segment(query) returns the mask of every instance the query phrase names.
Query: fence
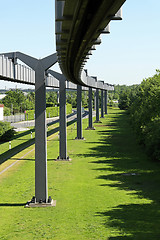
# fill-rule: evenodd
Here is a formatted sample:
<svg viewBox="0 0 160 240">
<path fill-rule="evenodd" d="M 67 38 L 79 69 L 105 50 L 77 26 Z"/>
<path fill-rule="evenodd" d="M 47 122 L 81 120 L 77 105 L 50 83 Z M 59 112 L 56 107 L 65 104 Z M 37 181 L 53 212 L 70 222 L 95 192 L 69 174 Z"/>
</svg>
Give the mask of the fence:
<svg viewBox="0 0 160 240">
<path fill-rule="evenodd" d="M 13 123 L 16 122 L 24 121 L 25 119 L 25 114 L 24 113 L 22 114 L 17 114 L 9 116 L 4 116 L 4 121 Z"/>
</svg>

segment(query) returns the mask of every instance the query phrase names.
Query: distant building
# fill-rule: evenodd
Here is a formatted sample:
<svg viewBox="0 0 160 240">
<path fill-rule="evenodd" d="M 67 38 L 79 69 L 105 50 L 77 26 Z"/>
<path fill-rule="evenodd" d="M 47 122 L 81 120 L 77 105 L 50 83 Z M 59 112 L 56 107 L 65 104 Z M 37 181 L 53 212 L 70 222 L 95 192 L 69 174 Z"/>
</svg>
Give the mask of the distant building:
<svg viewBox="0 0 160 240">
<path fill-rule="evenodd" d="M 6 95 L 7 94 L 0 94 L 0 100 L 2 100 Z"/>
</svg>

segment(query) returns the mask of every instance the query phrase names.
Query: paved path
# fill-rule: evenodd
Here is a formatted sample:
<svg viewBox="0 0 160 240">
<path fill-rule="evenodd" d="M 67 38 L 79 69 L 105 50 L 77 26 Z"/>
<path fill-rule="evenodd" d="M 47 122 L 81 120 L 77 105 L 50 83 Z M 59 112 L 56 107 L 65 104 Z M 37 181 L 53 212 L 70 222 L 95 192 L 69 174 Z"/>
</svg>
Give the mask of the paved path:
<svg viewBox="0 0 160 240">
<path fill-rule="evenodd" d="M 35 126 L 35 120 L 31 120 L 29 121 L 24 121 L 15 123 L 11 123 L 11 127 L 12 126 L 14 127 L 16 131 L 22 131 L 29 130 L 26 128 Z M 54 124 L 58 122 L 59 122 L 59 115 L 58 117 L 48 118 L 46 120 L 48 125 L 49 124 Z M 67 115 L 67 122 L 69 121 L 76 120 L 77 114 L 78 113 L 74 110 L 75 111 L 71 114 Z M 88 115 L 88 111 L 84 111 L 83 116 L 83 118 L 86 118 Z M 93 111 L 93 116 L 95 116 L 95 111 Z"/>
</svg>

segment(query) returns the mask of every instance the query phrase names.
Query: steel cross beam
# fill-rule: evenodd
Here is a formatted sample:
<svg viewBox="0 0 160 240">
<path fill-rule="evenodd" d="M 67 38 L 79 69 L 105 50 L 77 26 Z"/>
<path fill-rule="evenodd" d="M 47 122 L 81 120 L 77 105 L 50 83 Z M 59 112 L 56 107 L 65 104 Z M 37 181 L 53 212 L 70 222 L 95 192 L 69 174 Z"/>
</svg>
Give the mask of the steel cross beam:
<svg viewBox="0 0 160 240">
<path fill-rule="evenodd" d="M 53 65 L 57 62 L 57 57 L 56 53 L 39 60 L 27 55 L 20 52 L 14 52 L 10 53 L 4 53 L 3 55 L 9 58 L 14 59 L 19 59 L 30 67 L 35 71 L 35 197 L 33 197 L 31 203 L 35 204 L 36 203 L 46 203 L 52 199 L 50 197 L 48 201 L 48 197 L 47 162 L 47 147 L 46 116 L 46 88 L 45 84 L 46 78 L 46 71 Z"/>
<path fill-rule="evenodd" d="M 18 64 L 17 61 L 16 54 L 21 55 L 17 53 L 19 52 L 15 52 L 13 53 L 3 54 L 2 52 L 0 55 L 0 76 L 1 80 L 6 80 L 16 82 L 18 82 L 31 85 L 35 85 L 35 71 L 29 67 L 24 65 Z M 97 88 L 107 90 L 114 90 L 113 85 L 108 84 L 106 83 L 102 84 L 101 82 L 97 81 L 97 78 L 88 76 L 87 71 L 88 70 L 83 70 L 82 73 L 82 77 L 85 84 L 86 85 L 82 87 L 82 90 L 88 90 L 88 87 L 91 87 L 95 89 Z M 58 80 L 54 77 L 47 74 L 47 77 L 45 83 L 46 87 L 52 87 L 59 88 L 59 80 Z M 67 80 L 66 83 L 66 88 L 69 89 L 77 89 L 77 85 Z M 13 59 L 9 59 L 6 55 L 11 56 L 9 57 Z M 35 59 L 31 57 L 33 61 L 37 60 Z"/>
</svg>

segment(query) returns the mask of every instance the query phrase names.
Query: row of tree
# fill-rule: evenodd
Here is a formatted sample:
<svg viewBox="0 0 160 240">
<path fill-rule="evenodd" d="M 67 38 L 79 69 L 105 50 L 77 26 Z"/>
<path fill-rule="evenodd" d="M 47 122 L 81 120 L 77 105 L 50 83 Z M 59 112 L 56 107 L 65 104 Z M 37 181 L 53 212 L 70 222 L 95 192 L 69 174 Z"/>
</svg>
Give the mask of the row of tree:
<svg viewBox="0 0 160 240">
<path fill-rule="evenodd" d="M 156 69 L 156 74 L 152 77 L 146 78 L 148 79 L 143 80 L 141 84 L 132 89 L 128 89 L 120 93 L 119 100 L 119 107 L 122 109 L 128 109 L 131 119 L 132 124 L 137 136 L 138 141 L 145 146 L 147 152 L 153 159 L 160 160 L 160 71 Z"/>
<path fill-rule="evenodd" d="M 34 109 L 34 106 L 35 96 L 34 92 L 29 92 L 26 96 L 21 90 L 17 89 L 15 90 L 8 90 L 10 91 L 6 92 L 6 96 L 1 100 L 1 103 L 3 103 L 5 108 L 4 109 L 4 114 L 6 115 L 10 115 L 16 113 L 22 113 L 26 110 Z"/>
<path fill-rule="evenodd" d="M 5 115 L 9 115 L 17 113 L 24 113 L 24 111 L 30 110 L 34 110 L 35 106 L 35 92 L 30 92 L 26 94 L 20 90 L 18 89 L 14 90 L 8 90 L 10 91 L 6 92 L 6 95 L 2 101 L 1 99 L 1 103 L 3 103 L 5 107 L 4 111 Z M 49 107 L 53 107 L 60 104 L 58 102 L 57 92 L 55 91 L 47 91 L 46 94 L 46 106 Z M 67 91 L 66 95 L 66 99 L 67 103 L 71 104 L 73 108 L 76 108 L 77 104 L 77 92 L 75 91 Z M 84 92 L 82 92 L 82 105 L 83 107 L 87 107 L 88 105 L 88 92 L 86 91 Z M 94 98 L 94 92 L 93 94 L 93 100 Z"/>
</svg>

